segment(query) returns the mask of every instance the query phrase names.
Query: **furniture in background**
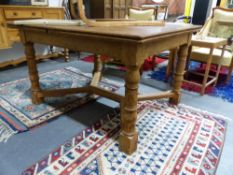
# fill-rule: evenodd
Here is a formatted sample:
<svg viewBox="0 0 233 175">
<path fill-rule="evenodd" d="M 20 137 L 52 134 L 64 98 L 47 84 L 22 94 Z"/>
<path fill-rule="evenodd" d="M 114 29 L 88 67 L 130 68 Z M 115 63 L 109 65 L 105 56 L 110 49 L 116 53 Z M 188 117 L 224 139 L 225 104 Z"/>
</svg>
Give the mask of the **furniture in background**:
<svg viewBox="0 0 233 175">
<path fill-rule="evenodd" d="M 137 149 L 138 135 L 136 127 L 137 115 L 137 101 L 148 100 L 163 98 L 169 98 L 171 103 L 178 104 L 180 100 L 181 93 L 180 92 L 187 55 L 187 51 L 191 40 L 192 33 L 199 30 L 199 26 L 168 23 L 164 26 L 149 26 L 139 27 L 135 26 L 127 27 L 110 27 L 105 27 L 71 26 L 62 26 L 58 27 L 39 25 L 34 26 L 26 25 L 17 26 L 12 24 L 11 27 L 21 30 L 21 39 L 25 47 L 31 83 L 32 102 L 36 104 L 42 103 L 45 97 L 57 96 L 61 96 L 78 93 L 84 93 L 97 94 L 114 100 L 120 103 L 121 117 L 121 130 L 119 140 L 121 151 L 130 154 L 134 153 Z M 61 47 L 66 47 L 73 50 L 78 50 L 105 55 L 115 59 L 118 58 L 126 66 L 125 87 L 125 94 L 121 95 L 117 93 L 111 92 L 98 86 L 101 76 L 101 64 L 100 57 L 96 56 L 94 69 L 93 78 L 88 87 L 84 87 L 68 89 L 50 90 L 41 89 L 39 81 L 39 77 L 37 69 L 36 60 L 33 44 L 38 42 L 48 45 L 57 45 Z M 156 52 L 178 47 L 180 48 L 177 66 L 174 80 L 173 89 L 170 91 L 159 93 L 147 94 L 138 95 L 138 86 L 140 78 L 139 70 L 145 59 Z"/>
<path fill-rule="evenodd" d="M 132 6 L 132 0 L 91 0 L 90 3 L 90 13 L 91 11 L 90 17 L 93 18 L 112 18 L 116 19 L 121 18 L 125 18 L 126 13 L 129 6 Z"/>
<path fill-rule="evenodd" d="M 228 74 L 225 83 L 229 82 L 232 75 L 233 67 L 233 47 L 232 43 L 233 37 L 232 39 L 233 33 L 233 9 L 226 9 L 218 7 L 213 9 L 212 15 L 206 22 L 201 31 L 196 35 L 203 39 L 198 42 L 193 41 L 193 45 L 199 45 L 199 47 L 190 48 L 189 58 L 187 59 L 203 63 L 207 63 L 206 71 L 206 76 L 209 72 L 209 66 L 208 59 L 211 64 L 220 65 L 228 68 Z M 169 77 L 173 68 L 173 64 L 175 61 L 175 56 L 169 57 L 169 66 L 167 67 L 166 76 Z M 212 83 L 216 83 L 216 81 L 212 80 L 214 82 L 207 82 L 206 79 L 207 76 L 204 77 L 202 84 L 202 88 L 201 92 L 202 96 L 205 90 L 205 87 Z M 214 44 L 214 40 L 208 42 L 208 37 L 216 37 L 220 39 L 219 41 L 216 39 Z M 224 47 L 216 47 L 216 45 L 225 45 L 227 41 L 227 45 Z M 219 66 L 217 66 L 217 74 L 219 74 Z M 212 53 L 211 59 L 210 56 L 210 53 Z M 223 49 L 225 50 L 223 55 Z M 188 70 L 188 63 L 187 68 Z"/>
<path fill-rule="evenodd" d="M 233 10 L 231 9 L 218 8 L 214 8 L 213 11 L 212 15 L 206 22 L 201 31 L 196 35 L 198 35 L 204 38 L 209 36 L 210 37 L 215 37 L 224 38 L 230 40 L 232 39 L 230 39 L 233 35 Z M 227 82 L 230 80 L 233 68 L 233 45 L 229 41 L 229 45 L 225 47 L 225 52 L 221 61 L 221 65 L 227 67 L 228 67 L 229 70 L 228 75 L 226 81 Z M 202 62 L 206 62 L 209 56 L 209 49 L 208 49 L 201 47 L 196 47 L 198 48 L 193 48 L 191 55 L 190 55 L 192 60 Z M 214 64 L 218 64 L 221 57 L 222 49 L 223 48 L 215 48 L 213 51 L 213 58 L 211 63 Z"/>
<path fill-rule="evenodd" d="M 130 7 L 128 8 L 128 12 L 125 16 L 126 19 L 135 20 L 140 20 L 151 21 L 155 20 L 155 10 L 152 8 L 140 8 L 134 7 Z"/>
<path fill-rule="evenodd" d="M 140 7 L 145 8 L 153 8 L 155 11 L 155 19 L 158 20 L 165 20 L 167 18 L 168 10 L 168 4 L 164 3 L 159 3 L 161 4 L 142 4 L 142 6 Z"/>
<path fill-rule="evenodd" d="M 68 15 L 68 19 L 80 19 L 79 13 L 77 0 L 64 0 L 63 2 L 63 6 L 67 7 L 66 8 L 65 10 L 69 12 L 65 12 L 67 13 L 71 16 L 69 17 Z M 88 18 L 90 18 L 90 1 L 92 0 L 86 0 L 82 3 L 84 3 L 85 9 L 85 13 Z"/>
<path fill-rule="evenodd" d="M 201 87 L 201 91 L 200 94 L 203 95 L 204 95 L 206 87 L 214 83 L 216 85 L 220 71 L 222 64 L 222 60 L 224 56 L 225 49 L 227 44 L 227 40 L 222 38 L 207 37 L 201 38 L 200 39 L 198 35 L 194 36 L 193 36 L 190 48 L 190 53 L 188 56 L 189 58 L 191 53 L 191 59 L 196 58 L 202 61 L 206 62 L 206 64 L 205 73 L 203 74 L 199 72 L 193 71 L 189 71 L 185 72 L 188 74 L 189 73 L 195 74 L 199 76 L 203 76 L 203 80 L 201 84 L 197 83 L 198 82 L 193 82 L 185 79 L 184 82 L 187 82 L 192 84 L 197 85 Z M 216 49 L 221 47 L 222 48 L 220 53 L 219 54 L 220 56 L 216 61 L 217 68 L 215 76 L 211 75 L 210 74 L 210 69 L 212 62 L 215 48 Z M 198 55 L 197 57 L 192 54 L 192 48 L 195 47 L 201 47 L 208 53 L 204 59 L 202 55 Z"/>
<path fill-rule="evenodd" d="M 20 41 L 19 30 L 15 29 L 8 28 L 7 25 L 8 22 L 16 20 L 35 19 L 40 19 L 44 18 L 49 19 L 64 19 L 64 12 L 63 8 L 40 7 L 30 6 L 18 6 L 4 5 L 0 5 L 0 49 L 7 49 L 12 47 L 13 43 L 18 42 Z M 26 61 L 26 57 L 22 57 L 18 59 L 1 62 L 1 59 L 0 62 L 0 68 L 3 67 L 10 65 L 16 65 L 22 62 Z M 53 57 L 57 57 L 60 55 L 57 53 L 50 53 L 52 54 L 45 55 L 41 55 L 36 58 L 41 59 Z M 68 57 L 66 52 L 65 51 L 66 59 L 68 58 Z"/>
<path fill-rule="evenodd" d="M 135 20 L 143 20 L 148 21 L 152 20 L 151 21 L 155 20 L 156 16 L 156 12 L 154 11 L 157 11 L 153 8 L 143 7 L 137 8 L 139 7 L 129 7 L 128 9 L 128 13 L 126 15 L 126 19 Z M 150 59 L 152 57 L 152 70 L 154 70 L 155 64 L 156 55 L 155 55 L 151 56 L 150 55 Z M 144 73 L 143 72 L 143 65 L 140 70 L 140 74 Z"/>
<path fill-rule="evenodd" d="M 129 7 L 127 11 L 127 13 L 125 17 L 126 19 L 131 20 L 136 20 L 151 21 L 155 20 L 155 10 L 152 8 L 143 8 L 133 7 Z M 110 64 L 122 65 L 123 67 L 123 65 L 120 60 L 113 60 L 115 61 L 111 61 Z M 155 66 L 155 57 L 157 56 L 153 55 L 152 58 L 153 62 L 152 60 L 152 68 L 156 67 Z M 143 65 L 140 69 L 140 73 L 142 76 L 143 72 Z M 107 63 L 109 63 L 108 61 Z"/>
</svg>

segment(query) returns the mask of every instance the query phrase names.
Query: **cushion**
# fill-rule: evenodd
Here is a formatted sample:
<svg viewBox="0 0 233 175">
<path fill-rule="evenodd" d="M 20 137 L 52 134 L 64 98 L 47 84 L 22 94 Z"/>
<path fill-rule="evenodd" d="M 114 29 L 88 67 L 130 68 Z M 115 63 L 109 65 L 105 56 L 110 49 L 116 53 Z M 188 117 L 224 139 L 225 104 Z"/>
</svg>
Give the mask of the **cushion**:
<svg viewBox="0 0 233 175">
<path fill-rule="evenodd" d="M 225 38 L 230 38 L 228 37 L 233 36 L 233 11 L 224 11 L 220 9 L 216 9 L 215 11 L 214 9 L 214 19 L 213 17 L 212 22 L 209 33 L 209 36 Z M 227 47 L 227 49 L 233 50 L 233 46 L 229 46 L 231 47 Z"/>
<path fill-rule="evenodd" d="M 141 10 L 129 9 L 129 19 L 136 20 L 144 20 L 149 21 L 153 20 L 154 12 L 154 10 L 153 9 Z"/>
<path fill-rule="evenodd" d="M 191 59 L 194 60 L 202 62 L 206 62 L 206 59 L 207 61 L 209 55 L 210 49 L 206 48 L 195 47 L 194 49 L 193 47 L 193 50 L 191 54 Z M 232 57 L 232 52 L 226 50 L 224 53 L 224 56 L 222 60 L 221 61 L 223 62 L 221 62 L 223 66 L 229 67 L 231 63 Z M 218 64 L 218 62 L 221 56 L 222 50 L 220 49 L 214 49 L 213 56 L 213 58 L 212 63 L 214 64 Z"/>
</svg>

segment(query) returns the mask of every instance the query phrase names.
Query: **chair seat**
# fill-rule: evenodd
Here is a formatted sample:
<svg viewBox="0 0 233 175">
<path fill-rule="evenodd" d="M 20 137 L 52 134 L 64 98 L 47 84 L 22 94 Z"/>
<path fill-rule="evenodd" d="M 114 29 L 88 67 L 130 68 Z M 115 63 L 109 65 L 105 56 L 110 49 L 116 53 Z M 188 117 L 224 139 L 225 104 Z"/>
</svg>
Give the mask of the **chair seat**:
<svg viewBox="0 0 233 175">
<path fill-rule="evenodd" d="M 201 48 L 195 47 L 197 48 L 193 48 L 193 50 L 191 54 L 191 59 L 196 61 L 205 62 L 206 62 L 206 59 L 207 61 L 209 55 L 210 49 L 206 48 Z M 224 56 L 222 60 L 222 65 L 228 67 L 231 65 L 231 60 L 233 55 L 232 54 L 230 51 L 226 50 L 224 53 Z M 212 63 L 214 64 L 218 64 L 220 58 L 222 53 L 222 50 L 220 49 L 215 49 L 214 48 L 213 57 Z"/>
</svg>

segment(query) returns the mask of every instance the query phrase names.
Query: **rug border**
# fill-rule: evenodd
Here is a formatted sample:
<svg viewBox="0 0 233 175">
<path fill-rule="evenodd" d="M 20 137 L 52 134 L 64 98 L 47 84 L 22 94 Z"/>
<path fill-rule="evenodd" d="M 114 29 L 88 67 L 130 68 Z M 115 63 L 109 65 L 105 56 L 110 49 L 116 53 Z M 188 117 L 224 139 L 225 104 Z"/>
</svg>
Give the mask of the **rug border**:
<svg viewBox="0 0 233 175">
<path fill-rule="evenodd" d="M 223 142 L 218 159 L 216 166 L 216 168 L 214 172 L 214 174 L 216 174 L 222 155 L 223 150 L 225 146 L 226 137 L 228 124 L 227 119 L 222 115 L 218 114 L 214 114 L 214 113 L 199 109 L 200 108 L 197 108 L 183 104 L 180 104 L 176 107 L 184 107 L 190 109 L 195 110 L 202 113 L 211 115 L 213 117 L 221 119 L 225 121 L 225 126 L 224 133 Z M 80 133 L 84 131 L 86 129 L 82 129 L 79 133 L 74 135 L 65 141 L 61 144 L 60 144 L 55 148 L 44 156 L 39 160 L 37 161 L 29 167 L 21 172 L 23 173 L 28 169 L 29 169 L 34 166 L 39 162 L 43 160 L 49 156 L 53 151 L 58 149 L 63 146 L 66 142 L 70 141 L 76 136 Z M 143 108 L 144 103 L 150 102 L 154 102 L 151 100 L 149 100 L 145 102 L 141 102 L 141 104 L 138 104 L 138 113 L 143 111 L 146 108 Z M 120 110 L 117 108 L 113 108 L 113 109 L 109 111 L 105 114 L 101 115 L 104 117 L 108 117 L 105 115 L 107 115 L 112 112 L 116 112 Z M 169 104 L 167 101 L 162 99 L 157 101 L 162 101 L 167 103 L 169 107 L 174 107 L 174 105 Z M 95 122 L 89 126 L 87 126 L 87 128 L 92 127 L 94 126 L 96 122 L 98 122 L 103 118 L 101 117 L 99 118 L 101 119 Z M 198 173 L 200 172 L 199 170 Z"/>
</svg>

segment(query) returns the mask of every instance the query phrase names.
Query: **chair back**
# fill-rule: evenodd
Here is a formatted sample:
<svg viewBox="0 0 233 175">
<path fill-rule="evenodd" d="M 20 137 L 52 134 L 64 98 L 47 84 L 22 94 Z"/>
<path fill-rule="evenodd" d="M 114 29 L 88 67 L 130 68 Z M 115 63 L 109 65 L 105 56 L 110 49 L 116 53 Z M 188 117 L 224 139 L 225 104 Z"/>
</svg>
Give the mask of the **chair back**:
<svg viewBox="0 0 233 175">
<path fill-rule="evenodd" d="M 233 37 L 233 9 L 229 9 L 221 8 L 218 7 L 213 9 L 213 13 L 211 18 L 211 22 L 209 30 L 208 35 L 214 37 L 219 37 L 228 39 L 231 37 Z M 233 45 L 231 45 L 226 49 L 233 51 Z"/>
<path fill-rule="evenodd" d="M 71 19 L 80 19 L 79 13 L 77 0 L 67 0 L 69 1 L 68 4 L 70 13 Z M 88 17 L 90 17 L 90 14 L 88 8 L 88 1 L 86 0 L 84 2 L 83 8 L 85 9 L 86 15 Z"/>
<path fill-rule="evenodd" d="M 155 20 L 155 10 L 152 8 L 143 8 L 133 7 L 129 7 L 128 10 L 128 14 L 126 16 L 127 19 L 134 20 L 141 20 L 150 21 Z"/>
</svg>

